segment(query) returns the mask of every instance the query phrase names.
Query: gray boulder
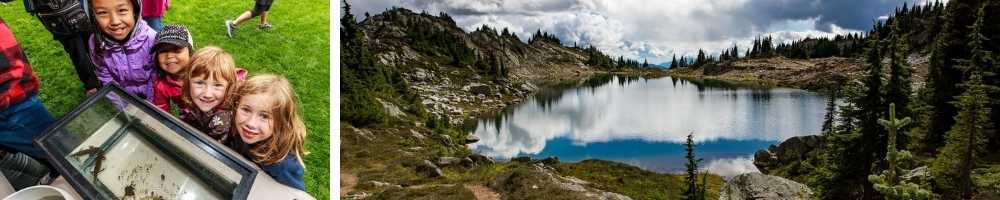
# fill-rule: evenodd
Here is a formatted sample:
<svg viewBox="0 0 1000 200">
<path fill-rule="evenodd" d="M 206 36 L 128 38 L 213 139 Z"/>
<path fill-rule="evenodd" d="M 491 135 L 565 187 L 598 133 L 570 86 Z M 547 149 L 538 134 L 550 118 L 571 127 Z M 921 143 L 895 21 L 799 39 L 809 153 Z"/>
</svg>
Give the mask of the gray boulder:
<svg viewBox="0 0 1000 200">
<path fill-rule="evenodd" d="M 425 81 L 430 79 L 434 76 L 432 74 L 427 72 L 428 71 L 422 68 L 416 68 L 413 73 L 413 75 L 414 79 L 422 81 Z"/>
<path fill-rule="evenodd" d="M 757 151 L 754 155 L 754 165 L 763 173 L 768 174 L 770 170 L 778 168 L 787 165 L 805 160 L 817 149 L 821 149 L 825 143 L 824 137 L 817 135 L 810 135 L 808 136 L 798 136 L 789 138 L 776 146 L 772 145 L 767 149 Z"/>
<path fill-rule="evenodd" d="M 739 200 L 750 199 L 773 200 L 788 200 L 811 199 L 813 195 L 812 191 L 805 185 L 794 181 L 779 177 L 767 175 L 755 172 L 737 175 L 731 179 L 725 184 L 720 192 L 720 200 Z"/>
<path fill-rule="evenodd" d="M 472 159 L 468 157 L 464 157 L 460 162 L 460 164 L 464 167 L 472 167 L 476 165 L 476 164 Z"/>
<path fill-rule="evenodd" d="M 474 134 L 471 134 L 467 135 L 463 142 L 465 144 L 470 144 L 475 143 L 481 140 L 480 139 L 480 138 Z"/>
<path fill-rule="evenodd" d="M 473 95 L 477 95 L 484 94 L 484 95 L 489 94 L 493 92 L 493 89 L 490 87 L 486 85 L 478 85 L 474 86 L 471 86 L 469 90 Z"/>
<path fill-rule="evenodd" d="M 389 102 L 376 98 L 377 101 L 382 105 L 383 109 L 387 115 L 388 114 L 391 117 L 396 117 L 400 116 L 405 115 L 405 113 L 401 111 L 401 109 L 397 106 Z"/>
<path fill-rule="evenodd" d="M 440 166 L 447 166 L 457 164 L 462 161 L 461 160 L 460 158 L 452 157 L 440 157 L 439 159 L 438 157 L 437 165 Z"/>
<path fill-rule="evenodd" d="M 427 160 L 423 160 L 423 161 L 416 165 L 416 170 L 417 172 L 425 175 L 432 178 L 436 177 L 440 177 L 444 175 L 441 169 L 437 166 L 431 162 Z"/>
<path fill-rule="evenodd" d="M 493 158 L 486 156 L 478 154 L 475 154 L 468 156 L 475 164 L 482 165 L 490 165 L 495 164 L 495 160 Z"/>
</svg>

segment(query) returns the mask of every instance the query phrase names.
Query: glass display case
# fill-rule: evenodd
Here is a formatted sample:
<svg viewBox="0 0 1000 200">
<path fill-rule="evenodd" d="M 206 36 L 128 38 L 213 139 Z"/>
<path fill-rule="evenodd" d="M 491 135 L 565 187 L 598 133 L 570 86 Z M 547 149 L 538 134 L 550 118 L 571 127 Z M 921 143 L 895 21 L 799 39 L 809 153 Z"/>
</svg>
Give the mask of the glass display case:
<svg viewBox="0 0 1000 200">
<path fill-rule="evenodd" d="M 45 130 L 34 142 L 48 154 L 55 169 L 65 177 L 79 195 L 88 199 L 247 199 L 250 194 L 251 187 L 257 180 L 260 170 L 222 145 L 179 121 L 171 115 L 132 95 L 125 92 L 117 86 L 112 85 L 103 88 Z"/>
</svg>

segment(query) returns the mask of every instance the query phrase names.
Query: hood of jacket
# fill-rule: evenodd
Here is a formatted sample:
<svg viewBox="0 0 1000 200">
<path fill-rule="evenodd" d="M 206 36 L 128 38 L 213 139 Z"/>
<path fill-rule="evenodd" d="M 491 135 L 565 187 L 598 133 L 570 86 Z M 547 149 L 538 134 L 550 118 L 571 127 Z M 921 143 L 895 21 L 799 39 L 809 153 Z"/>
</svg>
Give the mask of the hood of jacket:
<svg viewBox="0 0 1000 200">
<path fill-rule="evenodd" d="M 144 20 L 141 19 L 141 14 L 142 8 L 140 0 L 129 0 L 133 6 L 133 18 L 135 22 L 132 29 L 123 41 L 118 41 L 104 33 L 101 29 L 97 21 L 92 4 L 92 0 L 87 0 L 87 10 L 94 28 L 95 26 L 94 36 L 97 40 L 97 48 L 103 49 L 107 49 L 117 45 L 122 45 L 132 40 L 132 37 L 136 35 L 142 35 L 135 32 L 140 31 L 145 31 L 141 27 L 147 26 Z M 141 38 L 144 40 L 147 38 Z M 125 46 L 131 46 L 130 44 Z"/>
</svg>

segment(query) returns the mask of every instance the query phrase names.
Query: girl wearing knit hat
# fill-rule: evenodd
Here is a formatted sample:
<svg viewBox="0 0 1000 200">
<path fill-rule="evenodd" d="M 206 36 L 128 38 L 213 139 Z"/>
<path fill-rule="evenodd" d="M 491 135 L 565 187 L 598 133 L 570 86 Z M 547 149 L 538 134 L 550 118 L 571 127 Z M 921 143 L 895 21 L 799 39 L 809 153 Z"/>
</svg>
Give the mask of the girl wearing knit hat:
<svg viewBox="0 0 1000 200">
<path fill-rule="evenodd" d="M 182 77 L 189 67 L 191 63 L 191 58 L 194 52 L 193 45 L 193 40 L 187 28 L 181 25 L 176 25 L 172 24 L 164 27 L 156 36 L 156 42 L 153 48 L 154 54 L 155 64 L 160 73 L 154 83 L 154 87 L 153 104 L 165 111 L 170 112 L 171 104 L 181 105 L 182 87 Z"/>
</svg>

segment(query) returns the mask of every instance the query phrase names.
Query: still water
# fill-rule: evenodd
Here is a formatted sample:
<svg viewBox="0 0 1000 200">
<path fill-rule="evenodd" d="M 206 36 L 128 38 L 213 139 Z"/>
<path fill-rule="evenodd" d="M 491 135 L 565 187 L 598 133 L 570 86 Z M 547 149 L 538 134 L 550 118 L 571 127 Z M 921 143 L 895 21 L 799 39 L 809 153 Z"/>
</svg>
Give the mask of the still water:
<svg viewBox="0 0 1000 200">
<path fill-rule="evenodd" d="M 788 88 L 767 88 L 735 85 L 717 81 L 689 80 L 667 77 L 649 79 L 632 77 L 602 76 L 581 82 L 548 88 L 495 116 L 479 119 L 472 132 L 482 140 L 469 146 L 477 153 L 502 159 L 523 156 L 540 158 L 556 156 L 566 163 L 587 159 L 599 159 L 617 161 L 660 172 L 680 172 L 684 170 L 684 143 L 688 134 L 693 132 L 696 145 L 696 156 L 704 158 L 700 167 L 713 173 L 729 177 L 746 172 L 757 171 L 752 162 L 752 153 L 794 136 L 819 134 L 825 112 L 826 97 L 818 93 Z"/>
</svg>

